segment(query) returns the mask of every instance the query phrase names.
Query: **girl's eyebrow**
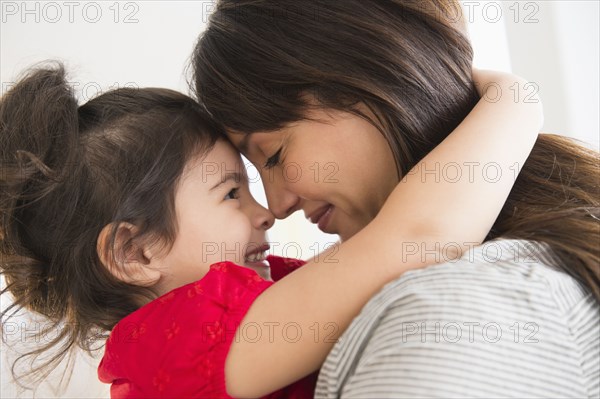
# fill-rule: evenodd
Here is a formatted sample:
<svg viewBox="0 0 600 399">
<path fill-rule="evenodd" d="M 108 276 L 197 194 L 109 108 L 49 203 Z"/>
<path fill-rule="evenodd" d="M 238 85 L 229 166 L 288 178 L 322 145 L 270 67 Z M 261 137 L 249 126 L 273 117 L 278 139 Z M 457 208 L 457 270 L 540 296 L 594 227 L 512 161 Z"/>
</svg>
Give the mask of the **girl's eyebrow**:
<svg viewBox="0 0 600 399">
<path fill-rule="evenodd" d="M 223 184 L 230 180 L 234 180 L 236 183 L 240 183 L 242 180 L 242 174 L 239 172 L 229 172 L 222 175 L 221 181 L 216 184 L 216 185 L 209 189 L 209 191 L 213 191 L 214 190 Z"/>
</svg>

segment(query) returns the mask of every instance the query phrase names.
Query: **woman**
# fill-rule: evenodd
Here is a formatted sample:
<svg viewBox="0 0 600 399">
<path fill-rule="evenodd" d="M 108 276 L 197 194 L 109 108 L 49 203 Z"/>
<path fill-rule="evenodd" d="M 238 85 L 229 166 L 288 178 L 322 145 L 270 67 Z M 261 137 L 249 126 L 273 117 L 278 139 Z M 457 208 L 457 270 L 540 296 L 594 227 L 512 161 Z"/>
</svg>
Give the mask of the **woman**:
<svg viewBox="0 0 600 399">
<path fill-rule="evenodd" d="M 458 3 L 450 0 L 304 1 L 301 7 L 290 1 L 249 0 L 233 1 L 220 1 L 193 55 L 197 96 L 215 118 L 223 123 L 229 138 L 260 170 L 271 211 L 282 220 L 300 208 L 324 232 L 339 234 L 346 241 L 373 219 L 396 183 L 467 115 L 478 99 L 471 76 L 473 53 L 457 15 Z M 485 245 L 473 249 L 458 262 L 442 264 L 406 274 L 375 296 L 335 346 L 321 370 L 316 397 L 481 396 L 592 396 L 600 394 L 598 307 L 600 296 L 600 216 L 599 155 L 565 138 L 541 134 L 526 164 L 513 168 L 517 181 L 498 219 L 491 228 Z M 492 180 L 500 173 L 492 164 L 433 165 L 425 171 L 447 181 L 462 173 L 483 173 Z M 332 115 L 344 115 L 348 129 L 332 123 Z M 303 173 L 290 175 L 290 165 Z M 416 242 L 411 250 L 425 252 Z"/>
</svg>

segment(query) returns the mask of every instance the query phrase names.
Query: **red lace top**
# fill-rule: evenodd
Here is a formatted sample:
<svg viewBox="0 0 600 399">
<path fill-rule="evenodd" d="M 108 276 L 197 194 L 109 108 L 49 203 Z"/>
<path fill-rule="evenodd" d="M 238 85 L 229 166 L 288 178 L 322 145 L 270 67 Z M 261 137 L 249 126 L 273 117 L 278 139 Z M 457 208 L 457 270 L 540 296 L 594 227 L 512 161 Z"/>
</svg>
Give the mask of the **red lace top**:
<svg viewBox="0 0 600 399">
<path fill-rule="evenodd" d="M 111 383 L 111 398 L 230 398 L 225 389 L 225 360 L 237 328 L 253 302 L 273 282 L 262 279 L 254 270 L 237 265 L 231 262 L 220 262 L 210 266 L 209 272 L 200 280 L 175 289 L 140 308 L 123 319 L 114 327 L 106 343 L 105 352 L 98 369 L 98 376 L 102 382 Z M 299 381 L 265 397 L 270 399 L 283 398 L 303 399 L 313 397 L 317 372 Z M 271 267 L 271 277 L 276 281 L 303 265 L 304 261 L 269 255 L 267 259 Z"/>
</svg>

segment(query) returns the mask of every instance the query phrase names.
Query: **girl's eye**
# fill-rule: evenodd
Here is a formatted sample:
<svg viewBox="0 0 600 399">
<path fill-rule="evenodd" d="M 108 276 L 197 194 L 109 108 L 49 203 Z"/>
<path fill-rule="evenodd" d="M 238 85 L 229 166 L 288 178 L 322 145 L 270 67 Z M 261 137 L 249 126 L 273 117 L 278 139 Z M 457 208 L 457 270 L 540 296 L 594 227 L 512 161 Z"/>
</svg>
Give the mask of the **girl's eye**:
<svg viewBox="0 0 600 399">
<path fill-rule="evenodd" d="M 230 190 L 225 197 L 226 201 L 228 199 L 239 199 L 239 188 L 237 187 Z"/>
<path fill-rule="evenodd" d="M 280 160 L 280 155 L 282 151 L 282 148 L 280 148 L 272 157 L 268 158 L 266 164 L 265 162 L 264 168 L 269 169 L 279 164 Z"/>
</svg>

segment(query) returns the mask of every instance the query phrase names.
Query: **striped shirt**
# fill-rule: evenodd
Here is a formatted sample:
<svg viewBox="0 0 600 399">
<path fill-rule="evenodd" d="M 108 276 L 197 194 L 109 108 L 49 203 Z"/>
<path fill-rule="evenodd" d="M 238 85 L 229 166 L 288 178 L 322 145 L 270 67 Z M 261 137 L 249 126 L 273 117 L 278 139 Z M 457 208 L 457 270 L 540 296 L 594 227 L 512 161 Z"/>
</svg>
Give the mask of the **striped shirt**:
<svg viewBox="0 0 600 399">
<path fill-rule="evenodd" d="M 523 240 L 497 239 L 471 249 L 458 260 L 408 272 L 395 281 L 388 284 L 367 304 L 334 346 L 320 371 L 315 398 L 486 397 L 518 397 L 583 398 L 600 396 L 600 306 L 592 295 L 570 276 L 550 265 L 543 244 Z"/>
</svg>

